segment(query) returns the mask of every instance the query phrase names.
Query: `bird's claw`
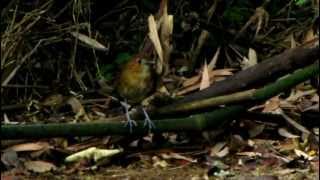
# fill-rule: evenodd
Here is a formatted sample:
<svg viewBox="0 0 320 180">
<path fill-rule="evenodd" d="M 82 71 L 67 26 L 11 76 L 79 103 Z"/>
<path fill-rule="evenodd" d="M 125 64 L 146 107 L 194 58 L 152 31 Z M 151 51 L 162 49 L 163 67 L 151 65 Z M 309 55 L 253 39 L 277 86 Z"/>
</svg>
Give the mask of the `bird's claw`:
<svg viewBox="0 0 320 180">
<path fill-rule="evenodd" d="M 129 105 L 125 102 L 120 102 L 122 106 L 123 106 L 125 110 L 125 114 L 127 121 L 125 124 L 125 126 L 128 126 L 130 130 L 130 134 L 132 132 L 133 126 L 137 126 L 137 122 L 136 121 L 131 119 L 129 112 L 130 105 Z M 144 127 L 148 126 L 149 131 L 150 130 L 155 128 L 156 127 L 154 123 L 152 121 L 147 113 L 143 107 L 142 110 L 144 114 L 145 118 L 144 123 Z"/>
<path fill-rule="evenodd" d="M 127 118 L 127 123 L 126 121 L 125 126 L 129 127 L 130 131 L 130 134 L 131 132 L 132 134 L 133 126 L 137 126 L 137 122 L 134 120 L 130 119 L 130 116 L 128 120 Z"/>
<path fill-rule="evenodd" d="M 148 126 L 149 131 L 150 130 L 155 128 L 155 125 L 152 121 L 147 113 L 143 107 L 142 110 L 144 114 L 145 118 L 144 123 L 144 127 Z"/>
<path fill-rule="evenodd" d="M 125 114 L 127 121 L 125 124 L 125 126 L 128 126 L 130 130 L 130 133 L 132 133 L 133 126 L 137 126 L 137 125 L 136 121 L 131 119 L 130 117 L 129 110 L 130 106 L 125 102 L 120 102 L 122 106 L 123 106 L 125 110 Z"/>
</svg>

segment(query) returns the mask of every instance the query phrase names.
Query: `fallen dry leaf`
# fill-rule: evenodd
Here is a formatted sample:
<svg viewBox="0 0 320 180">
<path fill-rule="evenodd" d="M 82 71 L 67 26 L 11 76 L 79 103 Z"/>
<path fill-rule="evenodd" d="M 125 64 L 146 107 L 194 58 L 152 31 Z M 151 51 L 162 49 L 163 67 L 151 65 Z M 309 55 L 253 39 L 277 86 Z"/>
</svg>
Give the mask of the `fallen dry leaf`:
<svg viewBox="0 0 320 180">
<path fill-rule="evenodd" d="M 167 159 L 174 159 L 185 160 L 189 162 L 196 163 L 197 161 L 198 160 L 194 159 L 181 155 L 177 153 L 169 152 L 171 153 L 162 153 L 161 156 L 162 158 Z"/>
<path fill-rule="evenodd" d="M 298 138 L 301 136 L 295 135 L 291 133 L 285 128 L 279 128 L 278 131 L 279 135 L 280 135 L 287 138 Z"/>
<path fill-rule="evenodd" d="M 215 157 L 224 157 L 229 154 L 229 148 L 230 147 L 226 146 L 226 142 L 218 142 L 214 147 L 210 149 L 210 156 Z"/>
<path fill-rule="evenodd" d="M 264 108 L 263 108 L 262 112 L 272 112 L 279 108 L 280 106 L 280 101 L 279 96 L 276 96 L 270 99 L 264 104 Z"/>
<path fill-rule="evenodd" d="M 177 95 L 183 95 L 196 90 L 199 89 L 200 85 L 200 75 L 197 75 L 187 79 L 183 82 L 182 86 L 177 93 Z M 233 75 L 233 72 L 231 72 L 236 70 L 231 68 L 227 68 L 225 69 L 221 69 L 209 71 L 210 84 L 212 84 L 212 83 L 223 79 L 227 76 L 229 76 Z"/>
<path fill-rule="evenodd" d="M 9 149 L 16 152 L 29 151 L 37 151 L 41 150 L 48 149 L 52 146 L 48 145 L 50 144 L 46 142 L 35 142 L 31 143 L 28 143 L 18 144 L 7 148 L 6 150 L 10 150 Z"/>
<path fill-rule="evenodd" d="M 200 91 L 209 87 L 210 85 L 210 78 L 209 76 L 207 63 L 205 61 L 205 63 L 203 67 L 202 76 L 199 89 Z"/>
<path fill-rule="evenodd" d="M 243 61 L 242 59 L 241 66 L 242 70 L 246 69 L 257 64 L 258 62 L 257 55 L 255 50 L 251 48 L 249 48 L 248 57 L 248 58 L 244 56 L 243 57 Z"/>
<path fill-rule="evenodd" d="M 163 49 L 162 49 L 158 33 L 157 28 L 157 24 L 155 20 L 153 15 L 151 15 L 148 17 L 148 21 L 149 33 L 148 35 L 154 46 L 156 51 L 159 58 L 158 62 L 157 60 L 156 72 L 161 75 L 163 66 L 164 61 L 163 56 Z"/>
<path fill-rule="evenodd" d="M 219 46 L 216 51 L 216 52 L 213 57 L 209 64 L 208 63 L 208 68 L 210 71 L 214 69 L 216 67 L 216 63 L 220 53 L 220 46 Z"/>
<path fill-rule="evenodd" d="M 91 148 L 86 149 L 82 151 L 72 154 L 65 158 L 65 162 L 71 162 L 78 161 L 82 159 L 93 159 L 95 162 L 103 158 L 110 157 L 115 155 L 123 151 L 122 149 L 100 149 L 95 147 L 91 147 Z"/>
<path fill-rule="evenodd" d="M 82 42 L 86 45 L 94 49 L 103 51 L 107 51 L 109 49 L 103 45 L 96 40 L 86 35 L 82 34 L 78 32 L 71 32 L 72 37 L 73 36 Z"/>
<path fill-rule="evenodd" d="M 23 163 L 25 164 L 24 165 L 27 170 L 38 173 L 42 173 L 47 172 L 52 170 L 56 170 L 58 168 L 55 165 L 49 162 L 43 161 L 27 161 Z"/>
<path fill-rule="evenodd" d="M 159 167 L 163 168 L 168 167 L 169 164 L 164 160 L 162 160 L 158 157 L 157 156 L 153 156 L 152 159 L 153 163 L 153 167 Z"/>
</svg>

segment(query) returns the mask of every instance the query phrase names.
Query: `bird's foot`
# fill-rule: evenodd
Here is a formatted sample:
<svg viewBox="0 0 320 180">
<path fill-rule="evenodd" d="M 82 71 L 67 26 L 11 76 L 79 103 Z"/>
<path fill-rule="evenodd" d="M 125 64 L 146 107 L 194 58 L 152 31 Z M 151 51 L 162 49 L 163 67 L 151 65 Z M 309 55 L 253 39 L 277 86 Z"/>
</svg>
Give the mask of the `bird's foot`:
<svg viewBox="0 0 320 180">
<path fill-rule="evenodd" d="M 120 104 L 124 107 L 125 111 L 125 114 L 127 121 L 125 124 L 125 126 L 129 127 L 130 131 L 131 134 L 133 127 L 133 126 L 137 126 L 137 124 L 135 120 L 131 119 L 129 112 L 130 105 L 125 102 L 120 102 Z"/>
<path fill-rule="evenodd" d="M 127 123 L 126 121 L 125 126 L 129 127 L 130 131 L 130 133 L 132 133 L 133 127 L 133 126 L 137 126 L 137 125 L 136 121 L 131 119 L 129 115 L 127 116 L 126 114 L 127 118 Z"/>
<path fill-rule="evenodd" d="M 148 126 L 149 130 L 154 129 L 156 127 L 154 123 L 152 121 L 147 113 L 143 107 L 142 110 L 144 114 L 145 118 L 144 123 L 144 127 Z"/>
</svg>

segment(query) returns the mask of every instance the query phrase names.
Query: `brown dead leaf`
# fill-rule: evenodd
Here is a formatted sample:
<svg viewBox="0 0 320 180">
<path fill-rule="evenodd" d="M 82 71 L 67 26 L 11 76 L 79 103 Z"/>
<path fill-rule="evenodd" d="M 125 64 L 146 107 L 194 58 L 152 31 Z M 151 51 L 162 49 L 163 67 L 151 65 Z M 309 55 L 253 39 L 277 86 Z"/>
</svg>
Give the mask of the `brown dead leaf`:
<svg viewBox="0 0 320 180">
<path fill-rule="evenodd" d="M 216 63 L 220 53 L 220 47 L 218 47 L 216 52 L 213 57 L 208 66 L 208 68 L 210 71 L 214 69 L 216 67 Z"/>
<path fill-rule="evenodd" d="M 231 68 L 227 68 L 225 69 L 221 69 L 211 70 L 207 71 L 209 72 L 209 76 L 211 81 L 214 81 L 214 78 L 212 77 L 220 77 L 229 76 L 233 75 L 233 71 L 235 71 L 235 69 Z M 183 82 L 182 87 L 186 87 L 196 85 L 194 84 L 199 84 L 200 82 L 200 76 L 199 74 L 197 75 L 187 79 Z"/>
<path fill-rule="evenodd" d="M 163 69 L 162 70 L 164 61 L 163 56 L 163 50 L 160 41 L 159 34 L 158 36 L 157 24 L 153 15 L 151 15 L 148 17 L 148 21 L 149 33 L 148 35 L 155 48 L 156 51 L 159 58 L 159 60 L 157 62 L 156 70 L 157 74 L 161 74 Z"/>
<path fill-rule="evenodd" d="M 177 95 L 183 95 L 196 90 L 199 89 L 200 85 L 200 75 L 197 75 L 185 80 L 182 85 L 182 88 L 178 91 Z M 223 79 L 227 76 L 229 76 L 233 75 L 233 71 L 235 71 L 236 70 L 231 68 L 228 68 L 224 69 L 220 69 L 208 71 L 209 75 L 210 83 L 212 83 Z"/>
<path fill-rule="evenodd" d="M 169 66 L 168 65 L 170 60 L 170 56 L 172 49 L 171 38 L 173 30 L 173 15 L 169 15 L 168 12 L 168 4 L 167 0 L 166 0 L 164 1 L 163 2 L 163 12 L 161 17 L 159 21 L 161 21 L 160 26 L 161 26 L 160 33 L 160 37 L 161 43 L 163 50 L 163 58 L 165 70 L 164 74 L 167 74 L 169 70 Z"/>
<path fill-rule="evenodd" d="M 164 168 L 168 167 L 169 164 L 164 160 L 162 160 L 158 157 L 157 156 L 153 156 L 152 159 L 153 163 L 153 167 L 159 167 Z"/>
<path fill-rule="evenodd" d="M 184 160 L 190 162 L 195 163 L 198 161 L 195 159 L 193 159 L 182 155 L 177 153 L 171 152 L 169 153 L 162 153 L 161 156 L 163 159 L 173 159 Z"/>
<path fill-rule="evenodd" d="M 279 135 L 280 135 L 287 138 L 298 138 L 301 136 L 295 135 L 291 133 L 285 128 L 279 128 L 278 131 Z"/>
<path fill-rule="evenodd" d="M 308 42 L 312 41 L 312 40 L 317 38 L 317 36 L 314 32 L 312 28 L 311 28 L 305 33 L 304 38 L 302 42 L 302 44 L 304 44 Z"/>
<path fill-rule="evenodd" d="M 41 150 L 48 149 L 52 146 L 48 145 L 50 144 L 46 142 L 31 142 L 33 143 L 28 143 L 18 144 L 7 148 L 6 150 L 11 150 L 16 152 L 29 151 L 37 151 Z"/>
<path fill-rule="evenodd" d="M 279 96 L 276 96 L 270 99 L 264 104 L 264 108 L 263 108 L 262 112 L 272 112 L 279 108 L 280 106 L 280 101 Z"/>
<path fill-rule="evenodd" d="M 195 84 L 197 85 L 193 85 L 182 89 L 177 92 L 177 93 L 175 94 L 179 96 L 184 95 L 190 92 L 194 91 L 199 88 L 199 84 Z"/>
<path fill-rule="evenodd" d="M 75 117 L 76 122 L 79 118 L 83 117 L 86 121 L 90 121 L 90 120 L 87 115 L 83 106 L 82 107 L 82 103 L 75 97 L 71 97 L 67 99 L 66 103 L 70 105 L 72 107 L 72 111 L 76 114 Z"/>
<path fill-rule="evenodd" d="M 43 161 L 26 161 L 24 164 L 25 168 L 30 171 L 38 173 L 42 173 L 47 172 L 52 170 L 56 170 L 58 168 L 55 165 L 49 162 Z"/>
<path fill-rule="evenodd" d="M 200 75 L 195 75 L 197 76 L 194 76 L 185 80 L 182 85 L 184 87 L 192 86 L 193 85 L 199 82 L 200 82 Z"/>
<path fill-rule="evenodd" d="M 210 85 L 210 78 L 209 76 L 207 63 L 205 60 L 205 63 L 203 67 L 202 76 L 199 89 L 200 91 L 209 87 Z"/>
<path fill-rule="evenodd" d="M 297 47 L 297 43 L 294 38 L 294 36 L 295 35 L 291 34 L 290 35 L 291 49 L 296 48 Z"/>
<path fill-rule="evenodd" d="M 60 94 L 54 94 L 52 95 L 51 95 L 45 98 L 41 104 L 44 106 L 54 107 L 61 106 L 63 104 L 64 100 L 64 96 Z"/>
<path fill-rule="evenodd" d="M 262 154 L 259 152 L 237 152 L 239 153 L 235 153 L 240 156 L 257 157 L 262 157 Z"/>
<path fill-rule="evenodd" d="M 109 49 L 103 45 L 96 40 L 84 34 L 82 34 L 78 32 L 71 32 L 70 34 L 79 40 L 86 45 L 94 49 L 103 51 L 107 51 Z"/>
<path fill-rule="evenodd" d="M 315 156 L 311 156 L 304 152 L 298 149 L 294 149 L 295 154 L 299 157 L 303 157 L 305 159 L 310 161 L 316 158 Z"/>
<path fill-rule="evenodd" d="M 246 69 L 257 64 L 258 62 L 257 55 L 255 50 L 251 48 L 249 48 L 248 54 L 248 58 L 244 56 L 243 57 L 243 61 L 242 59 L 241 66 L 242 70 Z"/>
<path fill-rule="evenodd" d="M 294 102 L 299 100 L 301 98 L 305 96 L 316 94 L 317 90 L 313 89 L 311 90 L 304 91 L 300 90 L 292 91 L 289 97 L 285 99 L 287 100 L 286 101 Z"/>
<path fill-rule="evenodd" d="M 210 156 L 214 157 L 218 157 L 220 158 L 224 157 L 229 154 L 229 148 L 230 147 L 226 146 L 226 142 L 218 142 L 214 147 L 210 149 Z"/>
</svg>

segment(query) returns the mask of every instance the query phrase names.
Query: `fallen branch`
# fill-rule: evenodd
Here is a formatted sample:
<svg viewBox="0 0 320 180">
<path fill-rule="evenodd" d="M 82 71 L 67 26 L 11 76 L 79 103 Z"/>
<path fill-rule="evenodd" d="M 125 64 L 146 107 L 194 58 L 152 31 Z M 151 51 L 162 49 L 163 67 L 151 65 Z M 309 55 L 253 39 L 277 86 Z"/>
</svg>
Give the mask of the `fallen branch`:
<svg viewBox="0 0 320 180">
<path fill-rule="evenodd" d="M 94 136 L 117 135 L 140 135 L 148 133 L 148 128 L 143 126 L 143 122 L 138 121 L 136 126 L 133 128 L 133 132 L 130 134 L 130 129 L 121 122 L 107 123 L 100 122 L 98 123 L 61 123 L 18 125 L 1 125 L 1 135 L 2 139 L 11 139 L 44 138 L 54 137 L 79 136 Z M 199 114 L 184 118 L 160 120 L 155 120 L 153 121 L 156 127 L 152 132 L 160 133 L 161 132 L 202 131 L 208 129 L 212 129 L 221 127 L 221 125 L 235 118 L 240 112 L 245 112 L 246 108 L 243 106 L 236 105 L 238 106 L 231 106 L 208 113 Z"/>
<path fill-rule="evenodd" d="M 107 123 L 107 122 L 92 123 L 62 124 L 64 123 L 46 124 L 22 125 L 1 125 L 1 137 L 4 139 L 33 138 L 37 138 L 67 136 L 92 136 L 115 135 L 135 135 L 148 133 L 148 129 L 143 126 L 143 122 L 139 121 L 131 134 L 128 127 L 124 126 L 124 124 L 120 122 Z M 206 113 L 193 115 L 185 118 L 182 118 L 159 120 L 154 121 L 156 128 L 151 131 L 158 133 L 172 131 L 176 132 L 183 131 L 200 131 L 217 128 L 235 118 L 239 116 L 239 114 L 245 111 L 248 105 L 234 105 Z M 291 75 L 280 79 L 274 83 L 255 91 L 249 98 L 250 99 L 256 101 L 261 101 L 269 98 L 302 82 L 314 76 L 319 74 L 319 61 L 317 63 L 297 71 Z M 177 107 L 171 107 L 177 109 Z"/>
<path fill-rule="evenodd" d="M 267 82 L 271 82 L 282 76 L 291 72 L 297 69 L 302 68 L 315 62 L 319 57 L 320 51 L 319 46 L 312 48 L 302 48 L 300 47 L 288 50 L 280 54 L 269 59 L 265 60 L 260 63 L 245 70 L 241 71 L 234 75 L 222 81 L 217 82 L 208 88 L 203 90 L 186 96 L 182 99 L 174 103 L 175 105 L 179 104 L 208 98 L 216 96 L 228 94 L 240 91 L 244 89 L 252 89 L 257 83 L 262 84 Z"/>
<path fill-rule="evenodd" d="M 262 88 L 258 89 L 253 89 L 245 91 L 222 96 L 214 97 L 201 100 L 183 103 L 176 105 L 175 104 L 167 106 L 154 110 L 153 114 L 162 114 L 160 115 L 168 114 L 172 114 L 180 112 L 187 112 L 213 107 L 220 105 L 225 105 L 239 102 L 248 101 L 264 101 L 280 93 L 285 91 L 306 80 L 314 76 L 319 75 L 319 60 L 317 62 L 303 69 L 298 70 L 292 74 L 288 76 L 281 78 L 277 81 L 271 84 L 267 85 Z"/>
</svg>

